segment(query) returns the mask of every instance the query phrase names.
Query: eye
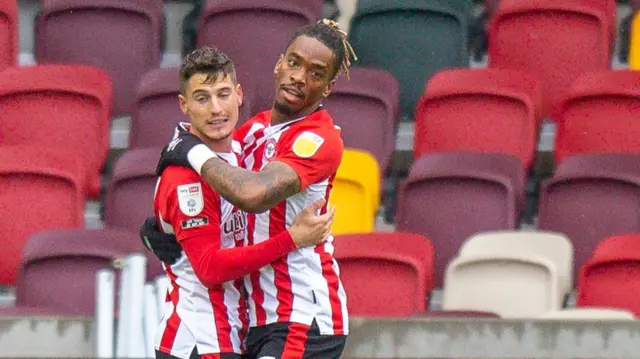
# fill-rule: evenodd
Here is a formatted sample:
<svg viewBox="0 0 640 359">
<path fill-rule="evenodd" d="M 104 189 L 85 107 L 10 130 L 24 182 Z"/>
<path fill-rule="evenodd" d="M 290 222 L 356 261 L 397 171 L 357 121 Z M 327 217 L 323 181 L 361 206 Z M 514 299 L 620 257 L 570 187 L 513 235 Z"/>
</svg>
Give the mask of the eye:
<svg viewBox="0 0 640 359">
<path fill-rule="evenodd" d="M 288 66 L 293 67 L 297 66 L 297 61 L 295 60 L 288 60 Z"/>
<path fill-rule="evenodd" d="M 323 77 L 323 73 L 315 70 L 312 70 L 311 75 L 312 73 L 312 76 L 317 78 L 321 78 Z"/>
</svg>

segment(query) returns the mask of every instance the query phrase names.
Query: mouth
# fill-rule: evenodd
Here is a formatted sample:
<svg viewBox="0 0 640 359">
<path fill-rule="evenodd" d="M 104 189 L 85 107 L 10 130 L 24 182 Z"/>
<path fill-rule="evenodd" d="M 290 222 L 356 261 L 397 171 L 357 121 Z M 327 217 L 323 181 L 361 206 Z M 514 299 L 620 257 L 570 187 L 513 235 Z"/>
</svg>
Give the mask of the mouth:
<svg viewBox="0 0 640 359">
<path fill-rule="evenodd" d="M 217 119 L 213 119 L 209 120 L 206 122 L 207 126 L 216 127 L 221 127 L 225 125 L 225 124 L 229 122 L 229 119 L 227 118 L 221 118 Z"/>
<path fill-rule="evenodd" d="M 299 90 L 295 87 L 289 86 L 282 86 L 282 88 L 281 89 L 286 100 L 291 103 L 297 103 L 301 101 L 304 97 L 304 94 Z"/>
</svg>

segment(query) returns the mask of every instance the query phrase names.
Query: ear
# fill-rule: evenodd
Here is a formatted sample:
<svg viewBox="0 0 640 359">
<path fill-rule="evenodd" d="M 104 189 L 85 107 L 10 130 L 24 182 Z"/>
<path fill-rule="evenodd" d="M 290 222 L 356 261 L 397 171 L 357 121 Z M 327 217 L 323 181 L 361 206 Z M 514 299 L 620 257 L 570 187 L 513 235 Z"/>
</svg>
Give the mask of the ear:
<svg viewBox="0 0 640 359">
<path fill-rule="evenodd" d="M 282 63 L 283 59 L 283 54 L 281 54 L 278 59 L 274 68 L 274 74 L 275 76 L 278 72 L 278 70 Z"/>
<path fill-rule="evenodd" d="M 238 106 L 241 106 L 243 102 L 243 96 L 244 98 L 242 86 L 238 83 L 236 86 L 235 90 L 237 95 L 238 101 Z"/>
<path fill-rule="evenodd" d="M 180 108 L 182 112 L 186 115 L 188 111 L 187 105 L 187 101 L 185 97 L 181 94 L 178 95 L 178 96 Z"/>
<path fill-rule="evenodd" d="M 325 88 L 322 94 L 323 97 L 325 98 L 329 96 L 335 84 L 335 79 L 333 80 L 331 80 Z"/>
</svg>

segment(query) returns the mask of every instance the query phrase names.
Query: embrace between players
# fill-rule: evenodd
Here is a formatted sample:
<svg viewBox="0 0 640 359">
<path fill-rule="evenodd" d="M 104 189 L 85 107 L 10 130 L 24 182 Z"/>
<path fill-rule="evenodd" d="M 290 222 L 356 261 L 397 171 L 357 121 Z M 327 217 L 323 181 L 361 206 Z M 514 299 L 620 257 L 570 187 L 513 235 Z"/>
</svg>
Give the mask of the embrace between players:
<svg viewBox="0 0 640 359">
<path fill-rule="evenodd" d="M 167 305 L 155 339 L 156 358 L 246 358 L 257 359 L 280 358 L 340 358 L 348 332 L 346 295 L 340 281 L 338 265 L 334 259 L 330 230 L 334 213 L 327 205 L 333 179 L 341 160 L 343 147 L 340 131 L 320 102 L 331 93 L 337 74 L 348 72 L 352 50 L 343 31 L 332 21 L 324 20 L 296 32 L 275 66 L 275 97 L 272 109 L 258 114 L 236 130 L 238 108 L 242 102 L 242 89 L 237 82 L 233 62 L 227 55 L 211 47 L 200 48 L 185 57 L 180 67 L 180 87 L 179 105 L 191 121 L 177 126 L 175 139 L 163 150 L 157 170 L 159 176 L 154 203 L 154 213 L 141 228 L 141 238 L 162 262 L 170 284 Z"/>
</svg>

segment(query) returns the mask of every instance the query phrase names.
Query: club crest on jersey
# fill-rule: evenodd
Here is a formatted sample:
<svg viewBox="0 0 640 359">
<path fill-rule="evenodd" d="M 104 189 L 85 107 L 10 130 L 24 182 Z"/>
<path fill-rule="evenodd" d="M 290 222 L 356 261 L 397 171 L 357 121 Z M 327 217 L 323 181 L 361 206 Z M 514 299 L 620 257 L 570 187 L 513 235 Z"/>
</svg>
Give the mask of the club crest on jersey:
<svg viewBox="0 0 640 359">
<path fill-rule="evenodd" d="M 276 140 L 272 138 L 271 138 L 269 139 L 268 139 L 265 145 L 264 153 L 264 157 L 266 160 L 270 160 L 275 157 L 276 151 Z"/>
<path fill-rule="evenodd" d="M 188 216 L 193 217 L 201 213 L 204 207 L 204 203 L 203 194 L 201 183 L 192 183 L 190 184 L 181 185 L 177 187 L 177 194 L 179 206 L 181 212 Z"/>
<path fill-rule="evenodd" d="M 305 131 L 297 137 L 293 144 L 293 152 L 299 157 L 304 158 L 308 158 L 313 156 L 324 142 L 324 139 L 313 132 Z"/>
</svg>

